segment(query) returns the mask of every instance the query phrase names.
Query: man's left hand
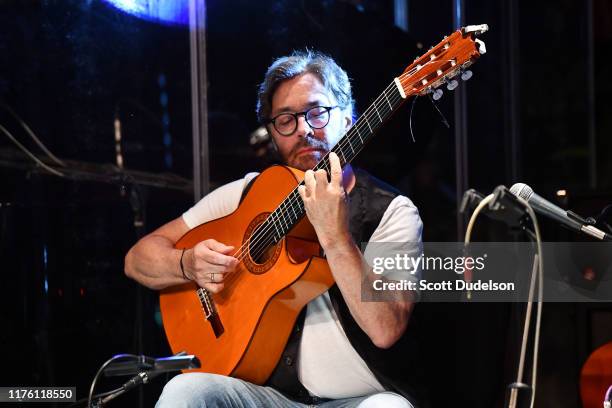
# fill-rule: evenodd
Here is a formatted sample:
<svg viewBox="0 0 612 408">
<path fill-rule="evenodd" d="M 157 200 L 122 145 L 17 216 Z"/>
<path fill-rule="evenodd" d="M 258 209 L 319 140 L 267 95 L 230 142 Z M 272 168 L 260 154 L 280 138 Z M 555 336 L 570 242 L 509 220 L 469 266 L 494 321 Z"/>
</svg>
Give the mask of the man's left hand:
<svg viewBox="0 0 612 408">
<path fill-rule="evenodd" d="M 339 157 L 332 151 L 329 155 L 329 161 L 331 166 L 329 182 L 326 170 L 321 169 L 316 171 L 311 170 L 305 171 L 304 185 L 298 186 L 298 192 L 303 200 L 307 216 L 314 228 L 321 245 L 326 252 L 332 245 L 350 242 L 350 236 L 348 226 L 347 194 L 343 186 L 343 177 Z"/>
</svg>

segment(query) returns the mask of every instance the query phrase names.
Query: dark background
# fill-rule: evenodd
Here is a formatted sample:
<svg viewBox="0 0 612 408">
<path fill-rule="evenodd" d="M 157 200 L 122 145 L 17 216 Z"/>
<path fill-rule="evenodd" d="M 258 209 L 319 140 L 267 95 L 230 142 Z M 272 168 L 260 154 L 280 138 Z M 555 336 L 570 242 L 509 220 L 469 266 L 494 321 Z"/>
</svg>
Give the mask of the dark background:
<svg viewBox="0 0 612 408">
<path fill-rule="evenodd" d="M 169 22 L 130 14 L 102 1 L 5 1 L 0 3 L 0 124 L 48 164 L 52 163 L 4 106 L 11 107 L 55 155 L 77 168 L 88 168 L 90 177 L 56 177 L 34 166 L 3 133 L 0 137 L 0 265 L 3 293 L 0 299 L 0 385 L 73 385 L 83 397 L 99 365 L 115 353 L 140 351 L 157 356 L 169 354 L 153 292 L 140 288 L 123 276 L 123 256 L 139 236 L 180 215 L 193 201 L 188 179 L 192 177 L 191 100 L 189 30 L 183 21 Z M 565 203 L 587 215 L 595 215 L 611 201 L 612 165 L 607 158 L 612 132 L 608 51 L 612 44 L 612 6 L 607 0 L 593 0 L 593 25 L 589 25 L 587 2 L 576 0 L 502 1 L 464 0 L 467 24 L 489 23 L 490 31 L 482 37 L 489 51 L 473 66 L 474 78 L 461 86 L 467 91 L 468 186 L 487 193 L 497 185 L 524 181 L 545 198 L 555 199 L 555 191 L 565 188 L 570 194 Z M 248 137 L 258 126 L 255 115 L 256 88 L 271 60 L 296 48 L 312 47 L 331 54 L 351 76 L 358 114 L 365 109 L 387 84 L 418 56 L 454 29 L 452 0 L 407 1 L 407 31 L 394 26 L 394 1 L 327 0 L 279 1 L 207 1 L 207 54 L 211 187 L 218 186 L 266 166 L 275 159 L 255 154 Z M 405 368 L 424 372 L 433 406 L 502 407 L 505 385 L 511 381 L 516 364 L 521 305 L 438 305 L 425 305 L 414 319 L 424 345 L 422 366 Z M 358 159 L 357 164 L 405 191 L 420 209 L 426 241 L 452 241 L 458 238 L 453 99 L 448 91 L 438 106 L 452 126 L 447 129 L 427 98 L 418 98 L 411 118 L 416 143 L 409 132 L 410 104 L 399 111 Z M 537 407 L 580 407 L 578 380 L 582 364 L 594 348 L 612 340 L 612 315 L 604 305 L 545 304 Z M 113 121 L 121 120 L 124 168 L 142 172 L 116 178 Z M 589 110 L 589 35 L 593 36 L 594 105 Z M 144 388 L 145 406 L 153 405 L 161 389 L 163 378 Z M 545 240 L 572 239 L 554 226 L 544 222 Z M 506 239 L 484 221 L 477 231 L 483 239 Z M 134 406 L 138 392 L 115 401 L 116 405 Z M 589 154 L 589 127 L 595 134 L 596 158 Z M 138 184 L 142 178 L 162 180 L 164 187 Z M 93 180 L 92 173 L 112 176 L 110 181 Z M 98 390 L 110 389 L 113 381 L 103 380 Z M 143 215 L 145 223 L 139 230 L 134 221 Z"/>
</svg>

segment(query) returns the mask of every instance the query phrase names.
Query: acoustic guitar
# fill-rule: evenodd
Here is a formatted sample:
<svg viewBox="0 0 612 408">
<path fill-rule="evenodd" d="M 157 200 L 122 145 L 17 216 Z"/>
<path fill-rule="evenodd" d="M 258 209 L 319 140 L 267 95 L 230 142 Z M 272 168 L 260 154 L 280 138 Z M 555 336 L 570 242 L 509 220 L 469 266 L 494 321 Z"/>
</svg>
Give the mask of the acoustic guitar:
<svg viewBox="0 0 612 408">
<path fill-rule="evenodd" d="M 303 203 L 296 189 L 303 181 L 303 172 L 286 166 L 272 166 L 258 176 L 236 210 L 229 215 L 203 224 L 188 232 L 174 244 L 177 249 L 190 248 L 209 237 L 238 248 L 234 255 L 240 262 L 236 270 L 226 278 L 223 292 L 214 295 L 190 282 L 163 290 L 160 296 L 160 304 L 165 331 L 172 350 L 178 352 L 184 350 L 199 357 L 201 362 L 200 371 L 232 376 L 262 385 L 271 374 L 281 355 L 299 313 L 306 304 L 329 289 L 335 283 L 326 261 L 322 256 L 315 232 L 305 216 Z M 436 98 L 442 92 L 438 88 L 444 84 L 451 90 L 457 86 L 457 76 L 467 79 L 472 73 L 466 69 L 486 51 L 484 43 L 474 37 L 488 30 L 487 24 L 460 28 L 409 65 L 402 74 L 395 78 L 332 149 L 339 157 L 342 165 L 351 162 L 382 125 L 411 96 L 431 94 Z M 329 170 L 328 154 L 313 168 Z"/>
</svg>

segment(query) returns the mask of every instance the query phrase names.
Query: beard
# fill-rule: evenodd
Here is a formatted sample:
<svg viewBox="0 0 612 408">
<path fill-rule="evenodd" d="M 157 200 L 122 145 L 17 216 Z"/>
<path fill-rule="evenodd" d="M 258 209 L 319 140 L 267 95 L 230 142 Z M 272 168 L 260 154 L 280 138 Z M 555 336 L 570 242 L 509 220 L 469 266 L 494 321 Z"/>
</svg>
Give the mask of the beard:
<svg viewBox="0 0 612 408">
<path fill-rule="evenodd" d="M 310 136 L 306 136 L 299 141 L 291 150 L 285 160 L 288 165 L 298 169 L 304 171 L 314 168 L 317 163 L 330 151 L 331 147 L 327 141 L 314 138 Z M 306 148 L 318 149 L 304 153 L 299 154 L 299 151 Z"/>
</svg>

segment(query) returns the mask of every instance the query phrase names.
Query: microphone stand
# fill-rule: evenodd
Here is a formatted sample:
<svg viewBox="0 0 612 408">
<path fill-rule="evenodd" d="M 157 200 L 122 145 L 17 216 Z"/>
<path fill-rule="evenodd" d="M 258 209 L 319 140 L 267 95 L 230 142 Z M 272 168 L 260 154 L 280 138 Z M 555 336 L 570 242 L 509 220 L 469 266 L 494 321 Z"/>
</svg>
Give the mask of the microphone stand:
<svg viewBox="0 0 612 408">
<path fill-rule="evenodd" d="M 533 401 L 535 388 L 524 382 L 525 363 L 531 330 L 532 314 L 536 287 L 541 292 L 537 279 L 543 272 L 540 268 L 542 254 L 538 251 L 534 256 L 523 329 L 516 381 L 508 385 L 509 394 L 507 400 L 507 408 L 516 408 L 519 402 L 519 392 L 526 392 L 525 401 Z M 536 219 L 531 220 L 536 233 L 529 228 L 527 213 L 527 203 L 510 192 L 506 186 L 499 186 L 494 189 L 494 198 L 488 207 L 494 211 L 501 211 L 503 221 L 512 227 L 518 225 L 537 245 L 539 238 L 539 234 Z M 539 343 L 539 315 L 534 329 L 535 333 L 533 369 L 537 364 L 537 359 Z M 542 300 L 538 295 L 535 302 L 540 309 Z"/>
<path fill-rule="evenodd" d="M 508 385 L 508 391 L 506 400 L 508 408 L 516 408 L 519 400 L 519 393 L 527 390 L 527 398 L 532 399 L 534 391 L 531 386 L 523 382 L 526 358 L 531 325 L 534 294 L 538 285 L 536 279 L 544 271 L 540 270 L 540 258 L 542 254 L 536 253 L 534 257 L 527 304 L 525 315 L 516 381 Z M 525 203 L 512 194 L 506 186 L 497 186 L 493 192 L 493 196 L 489 202 L 487 215 L 491 218 L 505 223 L 511 228 L 519 227 L 532 239 L 538 239 L 527 223 L 527 213 Z M 462 200 L 461 213 L 469 207 L 475 207 L 485 199 L 484 195 L 472 189 L 465 192 Z M 539 336 L 539 327 L 536 322 L 535 334 L 537 347 Z M 539 296 L 535 303 L 539 305 L 542 300 Z M 534 350 L 534 355 L 537 356 L 537 350 Z M 532 220 L 536 229 L 536 221 Z M 533 363 L 537 364 L 535 358 Z"/>
<path fill-rule="evenodd" d="M 531 279 L 529 289 L 528 299 L 522 338 L 520 355 L 516 381 L 508 385 L 509 393 L 507 408 L 516 408 L 518 400 L 519 391 L 527 391 L 530 398 L 532 390 L 531 387 L 523 382 L 525 360 L 528 344 L 529 334 L 531 323 L 533 301 L 532 301 L 535 290 L 539 263 L 538 254 L 534 255 Z M 542 301 L 538 298 L 538 302 Z"/>
<path fill-rule="evenodd" d="M 145 187 L 134 184 L 132 184 L 129 193 L 129 201 L 134 217 L 133 224 L 137 239 L 141 239 L 146 233 L 146 214 L 148 191 Z M 150 293 L 144 293 L 143 287 L 140 284 L 136 285 L 135 308 L 135 316 L 137 324 L 134 327 L 134 337 L 135 347 L 138 354 L 144 353 L 143 334 L 143 327 L 144 323 L 143 319 L 145 306 L 148 310 Z M 144 404 L 144 393 L 140 388 L 138 399 L 138 407 L 143 408 Z"/>
</svg>

